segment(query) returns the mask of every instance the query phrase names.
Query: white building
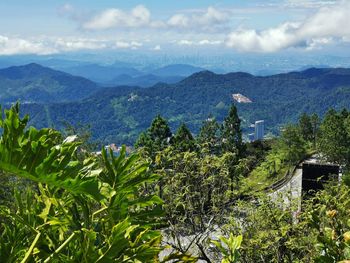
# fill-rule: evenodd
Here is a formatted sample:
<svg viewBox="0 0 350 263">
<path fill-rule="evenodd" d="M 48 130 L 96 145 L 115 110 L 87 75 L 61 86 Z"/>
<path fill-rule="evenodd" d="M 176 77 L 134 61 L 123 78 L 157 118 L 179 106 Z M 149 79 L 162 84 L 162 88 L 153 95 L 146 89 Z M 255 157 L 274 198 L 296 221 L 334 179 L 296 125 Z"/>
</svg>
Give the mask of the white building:
<svg viewBox="0 0 350 263">
<path fill-rule="evenodd" d="M 264 120 L 257 120 L 259 121 L 255 121 L 255 128 L 254 139 L 257 140 L 262 140 L 264 137 Z"/>
</svg>

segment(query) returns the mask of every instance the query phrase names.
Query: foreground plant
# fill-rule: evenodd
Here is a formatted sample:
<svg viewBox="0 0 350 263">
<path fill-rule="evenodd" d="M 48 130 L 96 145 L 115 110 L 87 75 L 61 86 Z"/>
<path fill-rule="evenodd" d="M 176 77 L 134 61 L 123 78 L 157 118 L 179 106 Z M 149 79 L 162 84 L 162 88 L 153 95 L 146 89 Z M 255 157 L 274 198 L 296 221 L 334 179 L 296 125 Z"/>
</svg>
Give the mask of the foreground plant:
<svg viewBox="0 0 350 263">
<path fill-rule="evenodd" d="M 155 182 L 159 178 L 149 172 L 147 163 L 143 162 L 137 154 L 126 157 L 124 146 L 119 157 L 114 157 L 112 152 L 108 154 L 103 150 L 101 166 L 96 157 L 90 157 L 80 162 L 76 154 L 79 143 L 72 137 L 62 141 L 60 133 L 51 129 L 38 130 L 32 127 L 26 128 L 28 117 L 20 118 L 18 104 L 5 112 L 5 118 L 1 118 L 0 125 L 3 132 L 0 141 L 0 168 L 4 173 L 0 176 L 9 176 L 16 186 L 12 188 L 11 206 L 4 205 L 0 206 L 0 262 L 158 262 L 158 255 L 161 250 L 161 233 L 155 230 L 162 220 L 161 200 L 155 195 L 139 195 L 138 189 L 145 184 Z"/>
<path fill-rule="evenodd" d="M 219 241 L 215 240 L 210 241 L 221 251 L 223 257 L 221 263 L 234 263 L 239 262 L 240 254 L 239 255 L 239 250 L 241 246 L 242 240 L 242 235 L 236 236 L 233 235 L 231 232 L 229 238 L 222 236 L 219 237 Z"/>
</svg>

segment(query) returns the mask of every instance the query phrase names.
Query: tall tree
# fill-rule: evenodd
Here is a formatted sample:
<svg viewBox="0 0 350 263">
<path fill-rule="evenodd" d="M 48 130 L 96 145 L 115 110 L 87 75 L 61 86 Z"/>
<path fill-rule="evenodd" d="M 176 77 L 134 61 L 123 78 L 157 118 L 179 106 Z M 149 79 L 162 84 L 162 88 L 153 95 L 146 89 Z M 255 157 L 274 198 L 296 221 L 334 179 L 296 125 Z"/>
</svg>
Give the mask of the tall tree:
<svg viewBox="0 0 350 263">
<path fill-rule="evenodd" d="M 306 153 L 306 144 L 297 126 L 293 125 L 287 125 L 284 129 L 280 138 L 279 142 L 279 146 L 282 151 L 285 155 L 286 160 L 292 164 L 295 164 L 305 157 Z"/>
<path fill-rule="evenodd" d="M 300 115 L 298 123 L 301 134 L 304 140 L 309 141 L 311 141 L 313 136 L 313 128 L 311 118 L 308 114 L 304 113 L 301 115 Z"/>
<path fill-rule="evenodd" d="M 228 115 L 224 120 L 224 121 L 222 125 L 222 147 L 224 152 L 237 152 L 239 157 L 240 156 L 241 156 L 244 148 L 242 140 L 242 135 L 241 126 L 240 128 L 241 121 L 238 116 L 236 107 L 233 103 L 230 109 Z"/>
<path fill-rule="evenodd" d="M 166 119 L 165 119 L 159 115 L 157 116 L 156 116 L 151 125 L 146 132 L 141 133 L 135 145 L 136 148 L 143 147 L 145 147 L 148 152 L 151 156 L 155 155 L 156 152 L 162 150 L 167 147 L 170 143 L 170 142 L 172 135 L 170 128 Z"/>
<path fill-rule="evenodd" d="M 320 128 L 321 132 L 321 137 L 319 141 L 319 149 L 329 161 L 341 164 L 350 164 L 350 137 L 348 136 L 345 124 L 347 119 L 347 115 L 343 110 L 341 113 L 337 113 L 333 108 L 327 112 Z"/>
<path fill-rule="evenodd" d="M 195 141 L 190 131 L 187 126 L 183 123 L 184 124 L 181 124 L 173 138 L 173 144 L 178 151 L 182 152 L 189 151 L 193 151 L 195 148 Z"/>
<path fill-rule="evenodd" d="M 200 145 L 205 146 L 209 148 L 209 152 L 213 153 L 217 153 L 219 147 L 220 135 L 220 126 L 214 117 L 210 116 L 209 116 L 207 120 L 204 121 L 200 130 L 197 140 Z"/>
</svg>

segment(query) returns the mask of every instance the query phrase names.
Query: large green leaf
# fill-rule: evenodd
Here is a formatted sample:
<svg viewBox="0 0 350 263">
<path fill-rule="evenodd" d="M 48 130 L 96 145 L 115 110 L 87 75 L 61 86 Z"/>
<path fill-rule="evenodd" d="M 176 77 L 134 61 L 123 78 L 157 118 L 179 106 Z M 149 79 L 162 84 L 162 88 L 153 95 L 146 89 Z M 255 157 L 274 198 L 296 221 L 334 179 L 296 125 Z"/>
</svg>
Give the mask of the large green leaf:
<svg viewBox="0 0 350 263">
<path fill-rule="evenodd" d="M 142 161 L 139 155 L 135 154 L 127 157 L 125 153 L 125 146 L 123 146 L 119 156 L 115 157 L 111 151 L 109 154 L 103 148 L 102 152 L 103 162 L 106 168 L 99 174 L 99 178 L 113 190 L 109 204 L 109 210 L 112 214 L 115 220 L 122 220 L 126 217 L 131 215 L 130 221 L 138 225 L 141 221 L 143 225 L 151 225 L 161 218 L 163 212 L 160 207 L 162 204 L 162 200 L 155 195 L 140 195 L 140 188 L 148 183 L 151 184 L 157 181 L 160 177 L 148 171 L 149 164 Z"/>
<path fill-rule="evenodd" d="M 62 142 L 60 133 L 51 129 L 44 129 L 38 130 L 32 127 L 25 130 L 28 120 L 27 116 L 22 119 L 19 116 L 19 107 L 18 104 L 5 111 L 5 118 L 1 118 L 0 123 L 0 127 L 3 131 L 0 140 L 0 169 L 20 177 L 47 184 L 51 186 L 63 188 L 74 194 L 87 194 L 100 201 L 102 197 L 99 191 L 99 185 L 94 173 L 94 162 L 90 161 L 91 166 L 82 164 L 76 161 L 76 151 L 79 143 L 68 139 Z"/>
</svg>

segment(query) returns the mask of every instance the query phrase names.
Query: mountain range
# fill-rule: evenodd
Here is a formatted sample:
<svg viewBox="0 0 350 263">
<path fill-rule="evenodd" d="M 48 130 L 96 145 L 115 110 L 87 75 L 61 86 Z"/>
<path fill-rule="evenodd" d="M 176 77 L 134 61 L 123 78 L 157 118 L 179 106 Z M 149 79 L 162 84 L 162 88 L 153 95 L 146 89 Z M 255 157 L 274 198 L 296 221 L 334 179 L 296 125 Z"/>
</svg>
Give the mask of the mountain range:
<svg viewBox="0 0 350 263">
<path fill-rule="evenodd" d="M 302 112 L 315 112 L 322 115 L 330 108 L 350 108 L 350 69 L 342 68 L 312 68 L 302 71 L 261 77 L 241 72 L 225 74 L 218 74 L 208 71 L 203 71 L 196 73 L 174 84 L 159 83 L 146 89 L 135 86 L 121 86 L 104 88 L 86 79 L 33 64 L 15 67 L 0 70 L 1 103 L 13 102 L 18 98 L 25 102 L 22 106 L 23 111 L 31 115 L 31 124 L 40 127 L 52 126 L 59 129 L 63 129 L 63 122 L 66 121 L 74 125 L 80 124 L 90 124 L 93 137 L 104 143 L 133 144 L 139 133 L 148 127 L 155 116 L 159 114 L 167 118 L 173 131 L 182 123 L 186 123 L 193 133 L 197 133 L 203 121 L 211 115 L 222 121 L 226 115 L 232 103 L 236 103 L 245 133 L 251 123 L 260 119 L 264 119 L 267 131 L 278 133 L 280 126 L 290 122 L 294 122 Z M 239 103 L 235 98 L 242 96 L 248 98 L 247 103 Z"/>
<path fill-rule="evenodd" d="M 198 72 L 206 70 L 202 68 L 184 64 L 175 64 L 153 69 L 137 69 L 131 65 L 123 63 L 115 63 L 111 65 L 88 64 L 76 65 L 72 67 L 62 67 L 61 70 L 68 73 L 86 78 L 106 86 L 125 85 L 136 85 L 142 87 L 149 87 L 159 82 L 162 82 L 170 84 L 175 83 L 186 77 Z"/>
<path fill-rule="evenodd" d="M 34 102 L 39 103 L 67 102 L 87 98 L 99 88 L 97 84 L 85 78 L 74 76 L 64 72 L 58 71 L 33 63 L 22 66 L 15 66 L 3 69 L 0 69 L 0 102 L 12 102 L 18 100 L 18 99 L 26 103 Z"/>
</svg>

